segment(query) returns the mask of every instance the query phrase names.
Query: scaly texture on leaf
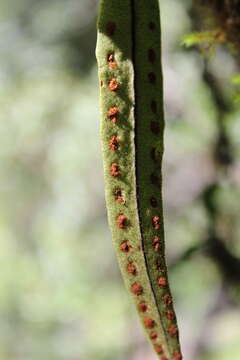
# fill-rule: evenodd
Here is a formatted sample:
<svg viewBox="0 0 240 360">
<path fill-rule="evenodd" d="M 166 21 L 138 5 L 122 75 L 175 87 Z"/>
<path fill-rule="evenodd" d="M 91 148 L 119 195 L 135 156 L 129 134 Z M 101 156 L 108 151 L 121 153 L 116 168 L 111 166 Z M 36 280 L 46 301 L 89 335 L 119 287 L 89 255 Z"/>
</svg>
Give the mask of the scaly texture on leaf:
<svg viewBox="0 0 240 360">
<path fill-rule="evenodd" d="M 164 234 L 161 189 L 161 165 L 163 149 L 163 131 L 164 127 L 161 61 L 161 49 L 159 9 L 157 0 L 101 0 L 98 27 L 97 55 L 99 70 L 101 122 L 101 134 L 108 215 L 113 240 L 121 270 L 127 289 L 131 292 L 143 325 L 158 357 L 162 360 L 171 360 L 182 359 L 179 342 L 177 325 L 169 287 L 164 252 Z"/>
</svg>

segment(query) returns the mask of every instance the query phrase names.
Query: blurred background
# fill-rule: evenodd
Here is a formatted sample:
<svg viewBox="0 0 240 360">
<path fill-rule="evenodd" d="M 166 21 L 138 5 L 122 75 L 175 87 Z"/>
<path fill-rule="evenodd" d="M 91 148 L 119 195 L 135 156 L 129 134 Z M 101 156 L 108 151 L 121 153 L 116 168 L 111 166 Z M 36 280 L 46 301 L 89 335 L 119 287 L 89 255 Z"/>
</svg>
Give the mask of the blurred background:
<svg viewBox="0 0 240 360">
<path fill-rule="evenodd" d="M 0 262 L 0 360 L 153 360 L 155 357 L 143 334 L 134 308 L 121 280 L 107 225 L 99 134 L 98 82 L 95 56 L 97 0 L 34 0 L 8 1 L 0 0 L 0 201 Z M 240 354 L 240 281 L 240 112 L 237 97 L 238 85 L 232 85 L 231 78 L 240 72 L 237 61 L 225 48 L 218 48 L 215 54 L 206 60 L 195 48 L 187 49 L 181 45 L 181 38 L 195 29 L 191 1 L 166 0 L 161 2 L 166 125 L 164 167 L 164 207 L 166 227 L 167 255 L 171 285 L 175 300 L 184 355 L 186 360 L 240 360 Z"/>
</svg>

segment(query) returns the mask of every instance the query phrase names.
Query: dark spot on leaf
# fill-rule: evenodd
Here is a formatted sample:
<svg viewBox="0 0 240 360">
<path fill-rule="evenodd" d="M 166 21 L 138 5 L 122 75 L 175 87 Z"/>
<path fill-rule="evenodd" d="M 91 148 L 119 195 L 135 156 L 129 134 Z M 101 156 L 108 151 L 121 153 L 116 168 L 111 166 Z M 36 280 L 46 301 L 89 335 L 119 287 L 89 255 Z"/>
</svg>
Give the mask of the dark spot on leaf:
<svg viewBox="0 0 240 360">
<path fill-rule="evenodd" d="M 154 100 L 152 100 L 151 103 L 151 108 L 152 112 L 156 114 L 157 112 L 157 102 Z"/>
<path fill-rule="evenodd" d="M 160 126 L 158 122 L 156 121 L 151 121 L 150 127 L 152 132 L 157 135 L 160 133 Z"/>
<path fill-rule="evenodd" d="M 160 181 L 159 176 L 158 176 L 153 173 L 153 175 L 152 173 L 150 177 L 151 183 L 151 184 L 156 185 L 158 187 L 160 187 L 161 183 L 160 185 Z"/>
<path fill-rule="evenodd" d="M 155 62 L 156 58 L 156 54 L 154 50 L 155 49 L 149 49 L 148 52 L 148 57 L 149 61 L 153 64 Z"/>
<path fill-rule="evenodd" d="M 158 205 L 157 199 L 156 198 L 152 196 L 150 199 L 150 203 L 153 208 L 156 208 Z"/>
<path fill-rule="evenodd" d="M 155 23 L 151 21 L 149 24 L 149 29 L 153 31 L 154 29 L 155 31 Z"/>
<path fill-rule="evenodd" d="M 151 71 L 148 75 L 149 82 L 153 84 L 157 83 L 156 82 L 156 77 L 155 73 L 152 72 Z"/>
<path fill-rule="evenodd" d="M 114 35 L 114 34 L 116 30 L 116 24 L 113 22 L 109 22 L 108 24 L 107 22 L 106 28 L 106 32 L 108 36 L 110 36 Z"/>
</svg>

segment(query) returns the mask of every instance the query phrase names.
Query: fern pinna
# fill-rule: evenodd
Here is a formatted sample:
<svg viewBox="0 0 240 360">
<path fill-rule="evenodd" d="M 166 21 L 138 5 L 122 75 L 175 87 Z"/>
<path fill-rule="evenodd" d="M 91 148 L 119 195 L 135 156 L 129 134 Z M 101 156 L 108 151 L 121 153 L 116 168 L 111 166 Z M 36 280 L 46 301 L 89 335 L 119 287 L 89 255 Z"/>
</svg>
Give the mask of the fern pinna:
<svg viewBox="0 0 240 360">
<path fill-rule="evenodd" d="M 143 325 L 158 357 L 162 360 L 178 360 L 182 358 L 179 342 L 178 329 L 169 286 L 164 251 L 164 233 L 161 188 L 161 166 L 163 150 L 163 136 L 164 124 L 161 61 L 161 38 L 158 0 L 100 0 L 98 24 L 97 56 L 99 71 L 101 122 L 101 134 L 108 215 L 113 240 L 121 270 L 127 289 L 131 292 Z"/>
</svg>

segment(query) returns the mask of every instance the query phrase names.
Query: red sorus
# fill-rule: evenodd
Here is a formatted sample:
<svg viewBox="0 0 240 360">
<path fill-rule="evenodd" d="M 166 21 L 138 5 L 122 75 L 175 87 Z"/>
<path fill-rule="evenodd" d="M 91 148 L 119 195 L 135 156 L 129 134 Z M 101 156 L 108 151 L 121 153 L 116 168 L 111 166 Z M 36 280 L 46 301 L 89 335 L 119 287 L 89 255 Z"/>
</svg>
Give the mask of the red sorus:
<svg viewBox="0 0 240 360">
<path fill-rule="evenodd" d="M 141 312 L 145 313 L 147 310 L 147 304 L 144 302 L 140 302 L 138 305 L 138 310 Z"/>
<path fill-rule="evenodd" d="M 110 90 L 112 91 L 116 91 L 119 87 L 119 84 L 116 78 L 112 78 L 109 82 L 109 86 L 108 84 Z"/>
<path fill-rule="evenodd" d="M 116 224 L 118 228 L 122 229 L 126 228 L 127 224 L 127 217 L 123 214 L 119 214 L 116 219 Z"/>
<path fill-rule="evenodd" d="M 125 253 L 127 253 L 131 250 L 132 246 L 130 245 L 129 241 L 125 240 L 127 241 L 122 242 L 120 246 L 120 250 Z"/>
<path fill-rule="evenodd" d="M 177 335 L 178 331 L 178 328 L 174 325 L 170 325 L 168 328 L 168 332 L 171 337 L 172 335 L 172 337 Z"/>
<path fill-rule="evenodd" d="M 119 109 L 116 107 L 112 107 L 108 110 L 107 115 L 110 119 L 112 123 L 116 123 L 118 119 Z"/>
<path fill-rule="evenodd" d="M 154 347 L 155 351 L 159 354 L 162 354 L 163 353 L 163 349 L 162 345 L 158 344 L 155 344 Z"/>
<path fill-rule="evenodd" d="M 173 311 L 166 311 L 166 315 L 167 319 L 171 321 L 175 319 L 175 315 Z"/>
<path fill-rule="evenodd" d="M 149 336 L 150 336 L 151 341 L 152 340 L 156 340 L 158 336 L 157 332 L 153 331 L 152 331 Z"/>
<path fill-rule="evenodd" d="M 114 35 L 116 28 L 116 24 L 113 22 L 108 22 L 106 26 L 106 32 L 108 36 L 110 36 Z"/>
<path fill-rule="evenodd" d="M 121 189 L 116 189 L 114 192 L 115 200 L 119 203 L 124 203 L 125 201 L 123 196 L 122 191 Z"/>
<path fill-rule="evenodd" d="M 161 288 L 165 288 L 167 285 L 167 279 L 165 277 L 162 277 L 158 278 L 158 284 Z"/>
<path fill-rule="evenodd" d="M 112 163 L 110 168 L 110 172 L 111 176 L 116 177 L 118 177 L 120 174 L 119 165 L 116 163 Z"/>
<path fill-rule="evenodd" d="M 135 275 L 137 274 L 137 270 L 136 266 L 132 263 L 130 263 L 127 265 L 127 269 L 128 273 Z"/>
<path fill-rule="evenodd" d="M 152 224 L 153 228 L 157 230 L 160 229 L 161 224 L 160 222 L 160 218 L 159 216 L 156 216 L 152 217 Z"/>
<path fill-rule="evenodd" d="M 161 259 L 157 259 L 156 262 L 156 269 L 157 269 L 159 273 L 163 274 L 166 273 L 166 268 L 163 267 L 166 265 L 162 264 L 162 263 Z"/>
<path fill-rule="evenodd" d="M 160 242 L 160 238 L 158 237 L 154 237 L 152 241 L 153 245 L 153 246 L 155 250 L 156 251 L 160 250 L 161 247 Z"/>
<path fill-rule="evenodd" d="M 119 145 L 119 139 L 118 137 L 114 135 L 115 136 L 112 136 L 109 142 L 109 147 L 112 151 L 116 151 L 118 149 Z"/>
<path fill-rule="evenodd" d="M 182 360 L 182 354 L 179 352 L 177 351 L 173 353 L 173 355 L 174 359 L 178 360 Z"/>
<path fill-rule="evenodd" d="M 155 326 L 155 322 L 152 318 L 148 317 L 146 318 L 144 318 L 144 324 L 146 328 L 151 329 Z"/>
<path fill-rule="evenodd" d="M 109 67 L 114 68 L 118 67 L 117 66 L 117 64 L 115 60 L 114 54 L 109 54 L 107 58 L 108 63 Z"/>
<path fill-rule="evenodd" d="M 162 357 L 161 355 L 161 360 L 168 360 L 168 356 L 167 358 L 164 354 Z"/>
<path fill-rule="evenodd" d="M 136 282 L 132 284 L 131 287 L 131 292 L 136 295 L 138 296 L 142 294 L 143 292 L 143 287 L 138 283 Z"/>
<path fill-rule="evenodd" d="M 162 298 L 163 302 L 167 305 L 168 305 L 168 306 L 172 304 L 172 296 L 171 298 L 170 294 L 165 294 Z"/>
</svg>

